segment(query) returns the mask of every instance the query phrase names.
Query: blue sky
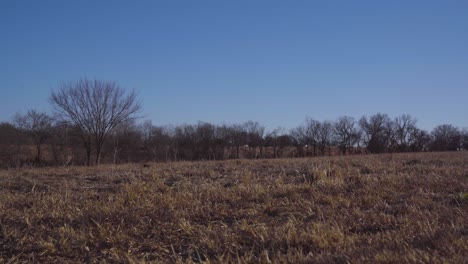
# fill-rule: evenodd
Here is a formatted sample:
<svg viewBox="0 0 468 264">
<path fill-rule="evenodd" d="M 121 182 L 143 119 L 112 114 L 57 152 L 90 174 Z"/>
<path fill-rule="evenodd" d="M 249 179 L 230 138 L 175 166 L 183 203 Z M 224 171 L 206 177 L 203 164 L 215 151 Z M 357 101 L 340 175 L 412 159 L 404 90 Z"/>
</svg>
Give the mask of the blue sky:
<svg viewBox="0 0 468 264">
<path fill-rule="evenodd" d="M 468 126 L 468 1 L 255 1 L 38 1 L 4 0 L 0 2 L 0 121 L 9 121 L 16 112 L 32 108 L 45 111 L 52 111 L 47 99 L 51 90 L 64 81 L 73 81 L 84 77 L 118 81 L 122 87 L 137 90 L 143 104 L 145 116 L 156 124 L 176 124 L 197 122 L 230 123 L 252 120 L 261 122 L 271 128 L 281 125 L 290 128 L 299 124 L 308 116 L 321 120 L 332 120 L 342 115 L 360 116 L 383 112 L 393 116 L 408 113 L 418 118 L 420 127 L 428 129 L 443 123 L 450 123 L 460 127 Z"/>
</svg>

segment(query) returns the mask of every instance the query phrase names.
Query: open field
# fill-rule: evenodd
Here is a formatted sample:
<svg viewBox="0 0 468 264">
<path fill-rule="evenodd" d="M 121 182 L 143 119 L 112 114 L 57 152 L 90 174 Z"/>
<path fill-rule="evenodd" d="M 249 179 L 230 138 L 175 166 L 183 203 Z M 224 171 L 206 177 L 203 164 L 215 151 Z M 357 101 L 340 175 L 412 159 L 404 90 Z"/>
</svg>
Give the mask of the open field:
<svg viewBox="0 0 468 264">
<path fill-rule="evenodd" d="M 160 263 L 192 262 L 303 263 L 465 263 L 468 258 L 468 152 L 446 153 L 397 154 L 299 159 L 261 160 L 237 160 L 218 162 L 189 162 L 152 164 L 148 169 L 139 164 L 117 166 L 50 168 L 0 171 L 0 263 L 37 262 L 57 263 L 74 262 L 155 262 Z"/>
</svg>

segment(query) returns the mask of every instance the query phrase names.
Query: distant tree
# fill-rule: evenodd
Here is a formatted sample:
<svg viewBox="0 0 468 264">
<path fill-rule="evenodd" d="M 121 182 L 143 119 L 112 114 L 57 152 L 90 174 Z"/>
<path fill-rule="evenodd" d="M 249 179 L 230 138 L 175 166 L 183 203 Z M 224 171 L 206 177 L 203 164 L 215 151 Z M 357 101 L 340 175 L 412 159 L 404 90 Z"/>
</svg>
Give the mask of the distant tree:
<svg viewBox="0 0 468 264">
<path fill-rule="evenodd" d="M 349 116 L 343 116 L 338 118 L 333 127 L 334 130 L 335 140 L 342 154 L 345 155 L 347 151 L 349 152 L 354 144 L 356 140 L 356 138 L 359 133 L 358 129 L 356 127 L 356 122 L 354 118 Z"/>
<path fill-rule="evenodd" d="M 196 156 L 197 149 L 196 142 L 196 128 L 194 125 L 184 124 L 174 128 L 174 138 L 176 151 L 178 159 L 187 160 L 195 160 Z"/>
<path fill-rule="evenodd" d="M 146 151 L 147 159 L 152 161 L 163 160 L 168 161 L 170 160 L 171 140 L 170 130 L 166 127 L 161 127 L 153 126 L 151 121 L 148 120 L 138 127 L 141 135 L 142 144 L 145 151 Z"/>
<path fill-rule="evenodd" d="M 431 142 L 431 137 L 429 133 L 427 131 L 416 128 L 412 133 L 411 139 L 412 137 L 412 139 L 410 147 L 410 150 L 415 152 L 428 150 L 426 149 L 430 148 L 428 147 Z"/>
<path fill-rule="evenodd" d="M 432 137 L 431 150 L 436 151 L 455 151 L 459 149 L 461 144 L 461 134 L 458 128 L 448 124 L 443 124 L 445 125 L 440 125 L 434 128 L 431 134 Z"/>
<path fill-rule="evenodd" d="M 364 116 L 360 119 L 359 124 L 361 129 L 363 133 L 365 143 L 369 152 L 374 153 L 382 153 L 388 151 L 389 147 L 391 143 L 392 135 L 392 120 L 385 114 L 378 113 L 374 115 L 372 115 L 369 119 Z"/>
<path fill-rule="evenodd" d="M 152 124 L 151 120 L 145 120 L 142 124 L 138 126 L 138 128 L 139 132 L 140 132 L 144 147 L 147 149 L 149 149 L 151 144 L 151 142 L 154 136 L 153 134 L 154 132 L 154 127 Z"/>
<path fill-rule="evenodd" d="M 307 144 L 308 146 L 312 146 L 313 150 L 313 155 L 316 156 L 317 154 L 317 148 L 319 144 L 320 140 L 320 135 L 321 123 L 318 121 L 311 118 L 306 118 L 305 125 L 306 130 L 304 131 L 306 132 Z"/>
<path fill-rule="evenodd" d="M 159 153 L 163 153 L 161 155 L 160 161 L 161 160 L 169 161 L 170 159 L 171 150 L 173 151 L 172 147 L 172 143 L 173 141 L 171 135 L 171 128 L 167 126 L 163 126 L 165 127 L 154 127 L 153 132 L 153 139 L 155 142 L 154 144 L 159 147 Z"/>
<path fill-rule="evenodd" d="M 16 127 L 16 126 L 11 123 L 7 122 L 1 122 L 0 125 L 0 143 L 1 145 L 14 144 L 21 143 L 25 143 L 25 138 L 18 135 L 22 132 Z"/>
<path fill-rule="evenodd" d="M 216 126 L 214 132 L 215 130 L 214 140 L 212 148 L 214 153 L 214 158 L 217 160 L 224 160 L 226 157 L 225 153 L 226 149 L 228 149 L 233 145 L 229 143 L 229 136 L 227 132 L 226 127 L 225 125 L 218 125 Z"/>
<path fill-rule="evenodd" d="M 7 166 L 19 166 L 21 161 L 20 157 L 21 151 L 21 145 L 27 143 L 27 139 L 25 135 L 16 127 L 12 124 L 7 122 L 2 122 L 0 125 L 0 167 Z"/>
<path fill-rule="evenodd" d="M 41 149 L 46 140 L 50 138 L 52 134 L 53 124 L 53 118 L 44 112 L 39 112 L 35 110 L 28 110 L 26 114 L 17 113 L 15 117 L 15 123 L 19 129 L 31 139 L 33 143 L 36 147 L 36 162 L 41 162 Z"/>
<path fill-rule="evenodd" d="M 216 137 L 218 142 L 223 146 L 221 150 L 217 150 L 221 152 L 220 153 L 219 159 L 231 158 L 235 157 L 233 153 L 234 149 L 234 142 L 233 135 L 232 130 L 233 132 L 232 126 L 224 124 L 220 125 L 218 125 L 216 131 Z"/>
<path fill-rule="evenodd" d="M 51 148 L 52 154 L 55 164 L 59 164 L 64 165 L 71 164 L 73 160 L 73 149 L 75 145 L 81 146 L 79 142 L 78 143 L 74 134 L 74 130 L 67 122 L 56 121 L 53 126 L 50 141 Z"/>
<path fill-rule="evenodd" d="M 128 120 L 127 122 L 121 123 L 114 129 L 112 131 L 108 138 L 108 143 L 107 149 L 112 149 L 102 153 L 112 153 L 112 160 L 114 164 L 122 162 L 130 162 L 141 161 L 142 159 L 146 160 L 139 151 L 142 146 L 142 136 L 134 120 Z"/>
<path fill-rule="evenodd" d="M 235 158 L 239 160 L 240 154 L 240 147 L 247 144 L 249 139 L 248 140 L 248 135 L 246 130 L 244 126 L 241 124 L 234 124 L 228 128 L 230 136 L 229 135 L 230 140 L 229 144 L 232 144 L 235 148 Z"/>
<path fill-rule="evenodd" d="M 461 142 L 462 147 L 464 150 L 468 150 L 468 128 L 462 131 L 462 144 Z"/>
<path fill-rule="evenodd" d="M 157 140 L 159 139 L 159 135 L 156 135 L 159 131 L 153 126 L 151 120 L 146 120 L 145 122 L 138 127 L 140 134 L 143 146 L 146 152 L 147 156 L 150 160 L 155 161 L 157 160 L 157 156 L 158 148 L 161 148 L 160 144 L 158 144 Z"/>
<path fill-rule="evenodd" d="M 166 160 L 170 160 L 177 161 L 180 159 L 180 153 L 179 140 L 177 137 L 177 131 L 178 131 L 177 127 L 176 127 L 172 125 L 168 125 L 161 128 L 167 138 L 168 142 L 168 146 L 166 154 Z"/>
<path fill-rule="evenodd" d="M 307 130 L 306 126 L 303 124 L 297 127 L 292 129 L 290 132 L 290 136 L 292 140 L 292 142 L 296 147 L 298 156 L 307 156 L 308 154 L 308 143 Z"/>
<path fill-rule="evenodd" d="M 204 122 L 199 122 L 195 128 L 195 135 L 194 135 L 196 147 L 195 159 L 200 159 L 207 160 L 216 159 L 216 127 L 210 123 Z"/>
<path fill-rule="evenodd" d="M 141 106 L 137 100 L 135 91 L 127 92 L 114 82 L 108 82 L 97 80 L 92 80 L 83 79 L 76 82 L 65 83 L 61 85 L 57 91 L 53 91 L 50 97 L 50 101 L 62 118 L 77 128 L 86 151 L 87 159 L 87 165 L 90 165 L 91 148 L 94 143 L 95 149 L 95 160 L 96 164 L 100 164 L 103 145 L 110 133 L 120 124 L 136 118 L 136 114 L 141 110 Z"/>
<path fill-rule="evenodd" d="M 332 144 L 333 134 L 333 125 L 330 121 L 321 122 L 311 118 L 306 118 L 305 122 L 297 127 L 291 130 L 290 134 L 296 146 L 298 153 L 301 157 L 303 155 L 307 156 L 311 154 L 309 149 L 312 149 L 312 155 L 315 156 L 320 152 L 321 156 L 325 154 L 325 149 Z"/>
<path fill-rule="evenodd" d="M 281 140 L 284 139 L 284 133 L 285 129 L 281 127 L 278 127 L 267 133 L 265 140 L 265 142 L 266 146 L 270 146 L 273 147 L 273 158 L 278 158 L 281 150 L 282 144 Z"/>
<path fill-rule="evenodd" d="M 280 157 L 282 157 L 285 149 L 290 146 L 293 146 L 293 140 L 291 136 L 287 134 L 283 134 L 279 136 L 277 140 L 278 142 L 277 156 Z"/>
<path fill-rule="evenodd" d="M 248 142 L 249 147 L 252 149 L 251 158 L 257 158 L 262 156 L 263 152 L 263 142 L 264 144 L 263 138 L 265 131 L 265 127 L 261 125 L 258 122 L 248 121 L 243 124 L 243 126 L 245 131 L 247 132 Z M 260 150 L 260 154 L 257 153 L 257 148 L 261 149 Z"/>
<path fill-rule="evenodd" d="M 396 117 L 393 123 L 394 126 L 393 130 L 396 142 L 396 147 L 399 152 L 405 151 L 409 151 L 411 145 L 415 139 L 413 136 L 415 131 L 417 128 L 416 126 L 417 120 L 411 116 L 407 114 L 403 114 L 402 116 Z"/>
<path fill-rule="evenodd" d="M 328 149 L 328 154 L 331 155 L 331 147 L 333 140 L 333 123 L 329 121 L 323 121 L 320 125 L 318 132 L 318 144 L 321 156 L 326 154 L 326 150 Z"/>
</svg>

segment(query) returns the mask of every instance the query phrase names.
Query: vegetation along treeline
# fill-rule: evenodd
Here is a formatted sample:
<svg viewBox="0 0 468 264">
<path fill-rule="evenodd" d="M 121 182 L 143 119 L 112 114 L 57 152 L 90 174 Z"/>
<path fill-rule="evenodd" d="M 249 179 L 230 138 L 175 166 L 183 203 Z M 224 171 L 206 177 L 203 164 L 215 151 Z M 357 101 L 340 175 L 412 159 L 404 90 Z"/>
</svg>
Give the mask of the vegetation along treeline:
<svg viewBox="0 0 468 264">
<path fill-rule="evenodd" d="M 118 163 L 149 161 L 216 160 L 246 158 L 250 159 L 358 154 L 367 153 L 436 151 L 452 151 L 468 149 L 468 131 L 449 124 L 438 125 L 430 132 L 417 128 L 417 119 L 407 114 L 392 118 L 386 114 L 379 113 L 357 119 L 349 116 L 342 116 L 333 121 L 323 121 L 307 118 L 304 123 L 288 131 L 283 128 L 268 130 L 258 122 L 249 121 L 238 124 L 214 124 L 203 122 L 173 126 L 155 126 L 149 121 L 137 122 L 141 117 L 141 106 L 134 91 L 127 91 L 114 82 L 82 79 L 76 82 L 63 83 L 59 88 L 51 93 L 49 100 L 55 111 L 51 114 L 30 109 L 25 113 L 18 113 L 11 122 L 0 123 L 0 167 L 21 166 L 26 164 L 47 165 Z"/>
</svg>

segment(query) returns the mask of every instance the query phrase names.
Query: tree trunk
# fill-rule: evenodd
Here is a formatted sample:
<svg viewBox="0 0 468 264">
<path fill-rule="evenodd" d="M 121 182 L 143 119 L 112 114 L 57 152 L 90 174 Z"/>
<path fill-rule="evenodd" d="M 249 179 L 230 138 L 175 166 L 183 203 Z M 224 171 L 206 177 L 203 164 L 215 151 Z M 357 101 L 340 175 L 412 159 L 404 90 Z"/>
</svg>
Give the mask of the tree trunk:
<svg viewBox="0 0 468 264">
<path fill-rule="evenodd" d="M 165 157 L 167 163 L 169 160 L 169 155 L 168 157 L 169 151 L 169 146 L 166 146 Z"/>
<path fill-rule="evenodd" d="M 36 146 L 37 150 L 36 161 L 38 163 L 40 163 L 41 159 L 41 144 L 37 144 Z"/>
<path fill-rule="evenodd" d="M 96 148 L 96 158 L 95 163 L 96 165 L 100 165 L 101 157 L 101 148 L 102 146 L 97 145 Z"/>
<path fill-rule="evenodd" d="M 116 160 L 118 152 L 118 148 L 116 147 L 114 147 L 113 163 L 115 165 L 116 164 Z"/>
<path fill-rule="evenodd" d="M 91 153 L 91 149 L 90 146 L 86 146 L 86 150 L 87 160 L 86 165 L 89 166 L 90 166 Z"/>
<path fill-rule="evenodd" d="M 90 163 L 91 157 L 91 137 L 89 136 L 83 136 L 82 138 L 83 142 L 86 152 L 86 165 L 89 166 L 92 164 Z"/>
</svg>

